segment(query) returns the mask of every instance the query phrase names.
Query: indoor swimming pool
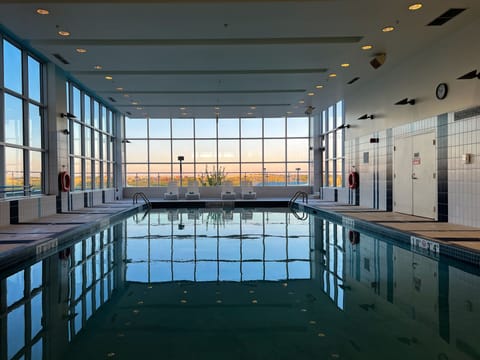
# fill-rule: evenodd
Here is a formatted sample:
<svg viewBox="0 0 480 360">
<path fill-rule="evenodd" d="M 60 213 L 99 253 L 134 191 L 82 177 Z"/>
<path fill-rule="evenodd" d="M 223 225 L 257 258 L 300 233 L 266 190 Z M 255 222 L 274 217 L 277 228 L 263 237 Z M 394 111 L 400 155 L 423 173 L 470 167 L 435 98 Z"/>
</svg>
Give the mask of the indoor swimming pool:
<svg viewBox="0 0 480 360">
<path fill-rule="evenodd" d="M 383 237 L 353 232 L 346 226 L 328 221 L 312 214 L 294 213 L 287 209 L 232 209 L 208 208 L 157 210 L 133 215 L 94 234 L 73 241 L 56 254 L 24 264 L 1 275 L 0 359 L 332 359 L 480 359 L 480 338 L 477 327 L 480 322 L 480 273 L 478 268 L 412 250 L 409 246 Z"/>
</svg>

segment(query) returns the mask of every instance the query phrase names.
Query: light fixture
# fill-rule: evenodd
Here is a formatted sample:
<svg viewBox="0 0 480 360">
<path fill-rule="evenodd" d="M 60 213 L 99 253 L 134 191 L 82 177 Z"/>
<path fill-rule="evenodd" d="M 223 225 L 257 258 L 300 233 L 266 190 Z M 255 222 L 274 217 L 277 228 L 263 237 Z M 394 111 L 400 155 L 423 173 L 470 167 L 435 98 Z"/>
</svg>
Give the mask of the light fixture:
<svg viewBox="0 0 480 360">
<path fill-rule="evenodd" d="M 76 50 L 78 53 L 82 53 L 82 54 L 87 52 L 87 49 L 83 48 L 76 48 Z"/>
<path fill-rule="evenodd" d="M 136 110 L 143 110 L 143 108 L 141 107 L 136 107 Z"/>
<path fill-rule="evenodd" d="M 310 92 L 306 95 L 310 96 L 314 96 L 316 94 L 314 92 Z"/>
<path fill-rule="evenodd" d="M 415 99 L 411 99 L 405 98 L 395 103 L 395 105 L 407 105 L 407 104 L 411 105 L 415 105 L 416 102 Z"/>
<path fill-rule="evenodd" d="M 116 90 L 118 91 L 122 91 L 125 89 L 122 87 L 117 87 Z"/>
<path fill-rule="evenodd" d="M 96 70 L 101 70 L 103 67 L 100 65 L 95 65 L 94 68 Z"/>
<path fill-rule="evenodd" d="M 371 115 L 366 114 L 362 115 L 362 116 L 357 119 L 359 120 L 373 119 L 372 120 L 375 118 L 373 114 Z"/>
<path fill-rule="evenodd" d="M 303 104 L 306 102 L 304 100 L 300 100 L 299 103 L 299 104 Z"/>
<path fill-rule="evenodd" d="M 251 106 L 250 108 L 251 110 L 255 110 L 256 108 L 256 106 Z"/>
<path fill-rule="evenodd" d="M 286 113 L 290 115 L 290 114 L 294 113 L 291 111 L 287 111 Z"/>
<path fill-rule="evenodd" d="M 66 135 L 69 135 L 70 133 L 71 132 L 67 129 L 62 130 L 62 133 Z"/>
<path fill-rule="evenodd" d="M 477 72 L 477 70 L 473 70 L 473 71 L 467 73 L 457 78 L 457 79 L 461 80 L 470 79 L 476 79 L 474 78 L 480 79 L 480 72 Z"/>
<path fill-rule="evenodd" d="M 421 9 L 423 5 L 420 3 L 414 3 L 416 4 L 412 4 L 407 8 L 411 11 L 415 11 Z"/>
<path fill-rule="evenodd" d="M 215 107 L 214 109 L 216 110 L 220 110 L 220 107 Z"/>
<path fill-rule="evenodd" d="M 66 113 L 62 113 L 59 115 L 63 118 L 76 119 L 76 116 L 73 114 L 68 112 Z"/>
<path fill-rule="evenodd" d="M 340 125 L 335 129 L 338 130 L 346 128 L 350 128 L 350 124 L 342 124 Z"/>
<path fill-rule="evenodd" d="M 337 77 L 337 74 L 336 73 L 332 73 L 328 75 L 331 79 L 332 78 Z"/>
<path fill-rule="evenodd" d="M 373 46 L 368 44 L 369 45 L 364 45 L 360 48 L 365 51 L 373 49 Z"/>
<path fill-rule="evenodd" d="M 124 94 L 123 96 L 127 98 L 129 97 L 129 94 Z"/>
<path fill-rule="evenodd" d="M 350 67 L 350 64 L 348 63 L 343 63 L 342 62 L 341 67 L 346 68 Z"/>
<path fill-rule="evenodd" d="M 50 11 L 49 13 L 49 10 L 41 8 L 38 8 L 36 11 L 37 14 L 42 15 L 49 15 Z"/>
<path fill-rule="evenodd" d="M 136 101 L 132 101 L 132 105 L 137 105 L 140 104 Z"/>
<path fill-rule="evenodd" d="M 182 110 L 186 110 L 186 108 L 185 107 L 181 107 L 178 109 Z"/>
<path fill-rule="evenodd" d="M 113 80 L 113 77 L 109 75 L 106 75 L 105 78 L 107 80 Z"/>
<path fill-rule="evenodd" d="M 72 34 L 68 31 L 64 30 L 60 30 L 56 33 L 59 33 L 57 34 L 63 37 L 67 37 L 71 35 Z"/>
<path fill-rule="evenodd" d="M 323 85 L 316 85 L 315 88 L 320 89 L 324 88 L 323 87 Z"/>
<path fill-rule="evenodd" d="M 384 26 L 386 27 L 382 28 L 382 32 L 386 33 L 394 31 L 396 29 L 392 26 Z"/>
</svg>

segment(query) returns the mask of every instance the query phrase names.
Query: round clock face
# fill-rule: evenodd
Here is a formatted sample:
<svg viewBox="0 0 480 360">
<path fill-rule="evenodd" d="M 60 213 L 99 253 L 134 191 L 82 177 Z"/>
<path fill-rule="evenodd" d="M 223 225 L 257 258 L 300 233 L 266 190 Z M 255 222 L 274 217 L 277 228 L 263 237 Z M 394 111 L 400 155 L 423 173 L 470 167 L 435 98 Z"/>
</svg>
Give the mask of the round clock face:
<svg viewBox="0 0 480 360">
<path fill-rule="evenodd" d="M 442 100 L 446 98 L 448 91 L 448 87 L 446 83 L 441 83 L 437 86 L 436 91 L 436 95 L 437 99 Z"/>
</svg>

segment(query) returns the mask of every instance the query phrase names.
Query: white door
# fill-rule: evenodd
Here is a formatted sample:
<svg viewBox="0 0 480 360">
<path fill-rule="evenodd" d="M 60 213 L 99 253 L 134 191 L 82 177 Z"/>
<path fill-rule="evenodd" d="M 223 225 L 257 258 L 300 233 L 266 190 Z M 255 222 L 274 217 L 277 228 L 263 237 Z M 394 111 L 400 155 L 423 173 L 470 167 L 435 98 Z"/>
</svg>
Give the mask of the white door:
<svg viewBox="0 0 480 360">
<path fill-rule="evenodd" d="M 394 185 L 393 183 L 394 198 L 393 211 L 401 213 L 412 214 L 413 204 L 413 183 L 411 178 L 412 176 L 412 137 L 406 137 L 404 138 L 399 138 L 395 140 L 394 155 Z"/>
<path fill-rule="evenodd" d="M 435 134 L 431 132 L 425 134 L 417 135 L 412 137 L 398 138 L 395 141 L 394 156 L 394 203 L 393 210 L 397 212 L 435 219 L 436 217 L 437 188 L 436 171 L 436 157 Z"/>
<path fill-rule="evenodd" d="M 428 133 L 419 135 L 413 137 L 412 179 L 413 183 L 413 215 L 430 218 L 436 218 L 436 199 L 437 191 L 436 168 L 436 158 L 435 133 Z"/>
</svg>

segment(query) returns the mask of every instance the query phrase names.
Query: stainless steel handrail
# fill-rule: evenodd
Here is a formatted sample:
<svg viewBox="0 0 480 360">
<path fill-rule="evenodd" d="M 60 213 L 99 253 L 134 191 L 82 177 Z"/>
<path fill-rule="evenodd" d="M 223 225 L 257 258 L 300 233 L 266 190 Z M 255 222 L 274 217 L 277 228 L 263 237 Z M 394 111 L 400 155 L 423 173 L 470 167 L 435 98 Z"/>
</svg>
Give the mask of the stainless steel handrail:
<svg viewBox="0 0 480 360">
<path fill-rule="evenodd" d="M 133 196 L 132 201 L 133 199 L 133 204 L 137 204 L 138 202 L 138 198 L 140 197 L 143 199 L 145 203 L 148 207 L 152 207 L 152 205 L 147 196 L 142 192 L 136 192 Z"/>
</svg>

